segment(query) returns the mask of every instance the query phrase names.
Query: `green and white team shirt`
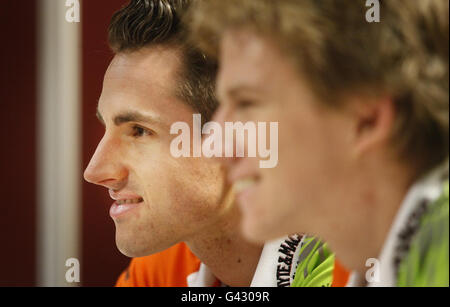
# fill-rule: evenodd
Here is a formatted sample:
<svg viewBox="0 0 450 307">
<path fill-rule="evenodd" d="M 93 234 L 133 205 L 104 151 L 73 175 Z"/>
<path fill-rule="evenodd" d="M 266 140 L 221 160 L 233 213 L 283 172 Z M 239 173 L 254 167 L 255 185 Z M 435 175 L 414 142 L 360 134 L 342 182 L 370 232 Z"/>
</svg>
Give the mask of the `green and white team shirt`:
<svg viewBox="0 0 450 307">
<path fill-rule="evenodd" d="M 449 164 L 448 159 L 446 162 L 413 185 L 407 194 L 398 212 L 381 252 L 379 259 L 379 280 L 369 282 L 367 286 L 386 286 L 390 287 L 397 286 L 403 287 L 430 286 L 449 286 Z M 360 286 L 365 284 L 363 277 L 353 273 L 347 286 Z"/>
<path fill-rule="evenodd" d="M 296 234 L 290 236 L 271 241 L 265 244 L 262 251 L 254 276 L 251 283 L 251 287 L 322 287 L 331 286 L 334 266 L 334 256 L 329 250 L 326 244 L 315 238 L 310 236 Z M 189 275 L 187 279 L 188 286 L 193 287 L 207 287 L 213 285 L 217 279 L 205 264 L 201 263 L 199 271 Z"/>
<path fill-rule="evenodd" d="M 327 245 L 315 237 L 304 235 L 296 234 L 287 237 L 266 243 L 262 252 L 251 286 L 254 287 L 330 287 L 332 283 L 335 256 L 329 249 Z"/>
</svg>

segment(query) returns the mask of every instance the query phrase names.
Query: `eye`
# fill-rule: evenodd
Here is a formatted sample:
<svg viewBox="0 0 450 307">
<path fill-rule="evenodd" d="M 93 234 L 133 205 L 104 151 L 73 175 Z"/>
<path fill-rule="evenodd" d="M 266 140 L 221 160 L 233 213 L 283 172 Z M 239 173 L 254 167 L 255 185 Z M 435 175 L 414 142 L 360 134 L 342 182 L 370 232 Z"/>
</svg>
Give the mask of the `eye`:
<svg viewBox="0 0 450 307">
<path fill-rule="evenodd" d="M 247 109 L 255 105 L 256 104 L 252 101 L 247 99 L 242 99 L 244 100 L 238 100 L 236 103 L 237 110 L 238 109 Z"/>
<path fill-rule="evenodd" d="M 133 137 L 137 138 L 146 136 L 150 136 L 154 134 L 153 133 L 151 130 L 144 128 L 140 126 L 135 125 L 134 127 L 133 125 Z"/>
</svg>

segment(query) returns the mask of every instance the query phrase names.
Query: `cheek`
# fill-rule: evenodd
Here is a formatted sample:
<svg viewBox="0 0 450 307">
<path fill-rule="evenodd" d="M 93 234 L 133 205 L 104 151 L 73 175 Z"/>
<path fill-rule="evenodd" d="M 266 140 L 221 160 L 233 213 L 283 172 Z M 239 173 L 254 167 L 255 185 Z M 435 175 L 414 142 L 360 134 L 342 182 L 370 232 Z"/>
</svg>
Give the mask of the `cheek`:
<svg viewBox="0 0 450 307">
<path fill-rule="evenodd" d="M 292 206 L 292 197 L 296 197 L 292 192 L 286 193 L 292 188 L 291 183 L 284 179 L 281 167 L 264 172 L 261 173 L 263 181 L 257 192 L 257 197 L 253 198 L 253 203 L 249 204 L 243 208 L 244 212 L 244 218 L 242 224 L 243 231 L 247 238 L 258 242 L 271 239 L 291 233 L 298 232 L 297 224 L 291 220 L 296 221 L 296 216 L 298 208 Z"/>
<path fill-rule="evenodd" d="M 216 166 L 210 167 L 209 162 L 187 158 L 188 159 L 176 161 L 176 167 L 172 169 L 168 185 L 170 185 L 170 194 L 172 210 L 182 213 L 186 217 L 192 217 L 199 221 L 207 219 L 216 212 L 220 203 L 220 198 L 222 191 L 222 187 L 223 179 Z"/>
<path fill-rule="evenodd" d="M 283 217 L 290 214 L 291 209 L 292 200 L 296 198 L 298 189 L 297 183 L 291 179 L 291 175 L 292 169 L 287 163 L 280 163 L 275 169 L 267 170 L 267 174 L 263 174 L 264 181 L 261 187 L 261 203 L 263 204 L 261 214 L 268 217 L 277 218 Z"/>
<path fill-rule="evenodd" d="M 320 111 L 317 107 L 309 106 L 310 107 L 297 108 L 295 112 L 287 113 L 282 117 L 285 119 L 280 122 L 279 144 L 280 150 L 280 160 L 294 167 L 293 172 L 298 167 L 298 171 L 303 171 L 310 170 L 304 175 L 315 176 L 315 173 L 320 173 L 339 162 L 343 156 L 344 145 L 343 132 L 344 125 L 341 120 L 332 114 L 325 111 Z"/>
</svg>

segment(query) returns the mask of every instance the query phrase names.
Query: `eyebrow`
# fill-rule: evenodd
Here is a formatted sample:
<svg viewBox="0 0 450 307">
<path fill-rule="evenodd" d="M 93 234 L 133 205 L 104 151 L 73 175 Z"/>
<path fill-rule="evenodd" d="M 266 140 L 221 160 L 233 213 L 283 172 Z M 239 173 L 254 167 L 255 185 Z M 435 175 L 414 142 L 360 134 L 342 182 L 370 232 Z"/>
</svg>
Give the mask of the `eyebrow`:
<svg viewBox="0 0 450 307">
<path fill-rule="evenodd" d="M 122 113 L 118 114 L 113 117 L 113 121 L 116 126 L 119 126 L 123 124 L 131 122 L 151 124 L 152 125 L 164 125 L 158 117 L 150 116 L 145 115 L 139 112 L 133 111 L 129 111 Z M 97 117 L 102 124 L 106 124 L 99 110 L 97 108 L 96 115 Z"/>
<path fill-rule="evenodd" d="M 261 91 L 256 88 L 251 86 L 242 85 L 238 85 L 236 86 L 229 88 L 231 89 L 226 90 L 226 96 L 231 97 L 229 98 L 235 99 L 239 97 L 243 93 L 248 92 L 257 93 Z"/>
</svg>

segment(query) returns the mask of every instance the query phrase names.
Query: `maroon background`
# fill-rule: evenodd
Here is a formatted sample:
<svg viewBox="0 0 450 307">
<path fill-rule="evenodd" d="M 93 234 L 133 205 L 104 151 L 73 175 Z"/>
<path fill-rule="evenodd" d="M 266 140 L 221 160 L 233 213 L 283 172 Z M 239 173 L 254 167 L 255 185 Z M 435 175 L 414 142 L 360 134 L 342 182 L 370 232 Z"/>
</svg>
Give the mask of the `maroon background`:
<svg viewBox="0 0 450 307">
<path fill-rule="evenodd" d="M 107 44 L 107 29 L 111 18 L 114 12 L 127 2 L 126 0 L 111 0 L 95 1 L 90 0 L 82 2 L 83 50 L 83 134 L 83 167 L 86 167 L 94 151 L 104 132 L 104 128 L 98 121 L 95 114 L 98 100 L 101 92 L 104 73 L 113 55 Z M 115 245 L 115 226 L 109 215 L 109 208 L 112 202 L 105 188 L 83 183 L 83 202 L 83 226 L 82 240 L 83 244 L 81 280 L 84 286 L 112 286 L 121 272 L 129 263 L 129 259 L 120 254 Z"/>
<path fill-rule="evenodd" d="M 1 107 L 0 134 L 2 145 L 0 152 L 0 190 L 3 197 L 0 216 L 0 286 L 35 286 L 36 228 L 36 140 L 36 44 L 36 4 L 36 0 L 20 1 L 13 1 L 2 1 L 0 11 L 0 35 L 1 39 L 0 54 L 0 99 Z"/>
<path fill-rule="evenodd" d="M 0 92 L 1 114 L 0 126 L 2 146 L 0 153 L 1 168 L 0 187 L 4 199 L 0 216 L 0 286 L 36 286 L 36 174 L 37 85 L 37 0 L 2 0 L 0 10 L 0 35 L 2 43 L 0 49 Z M 95 112 L 98 98 L 101 92 L 103 76 L 112 55 L 107 44 L 107 27 L 113 13 L 124 4 L 127 0 L 84 0 L 82 4 L 82 23 L 83 89 L 82 124 L 83 130 L 82 167 L 86 166 L 103 134 L 103 127 L 96 121 Z M 129 259 L 121 255 L 116 248 L 114 238 L 115 232 L 114 225 L 108 214 L 110 202 L 106 189 L 83 183 L 82 190 L 82 267 L 81 278 L 83 286 L 111 286 L 128 263 Z"/>
</svg>

